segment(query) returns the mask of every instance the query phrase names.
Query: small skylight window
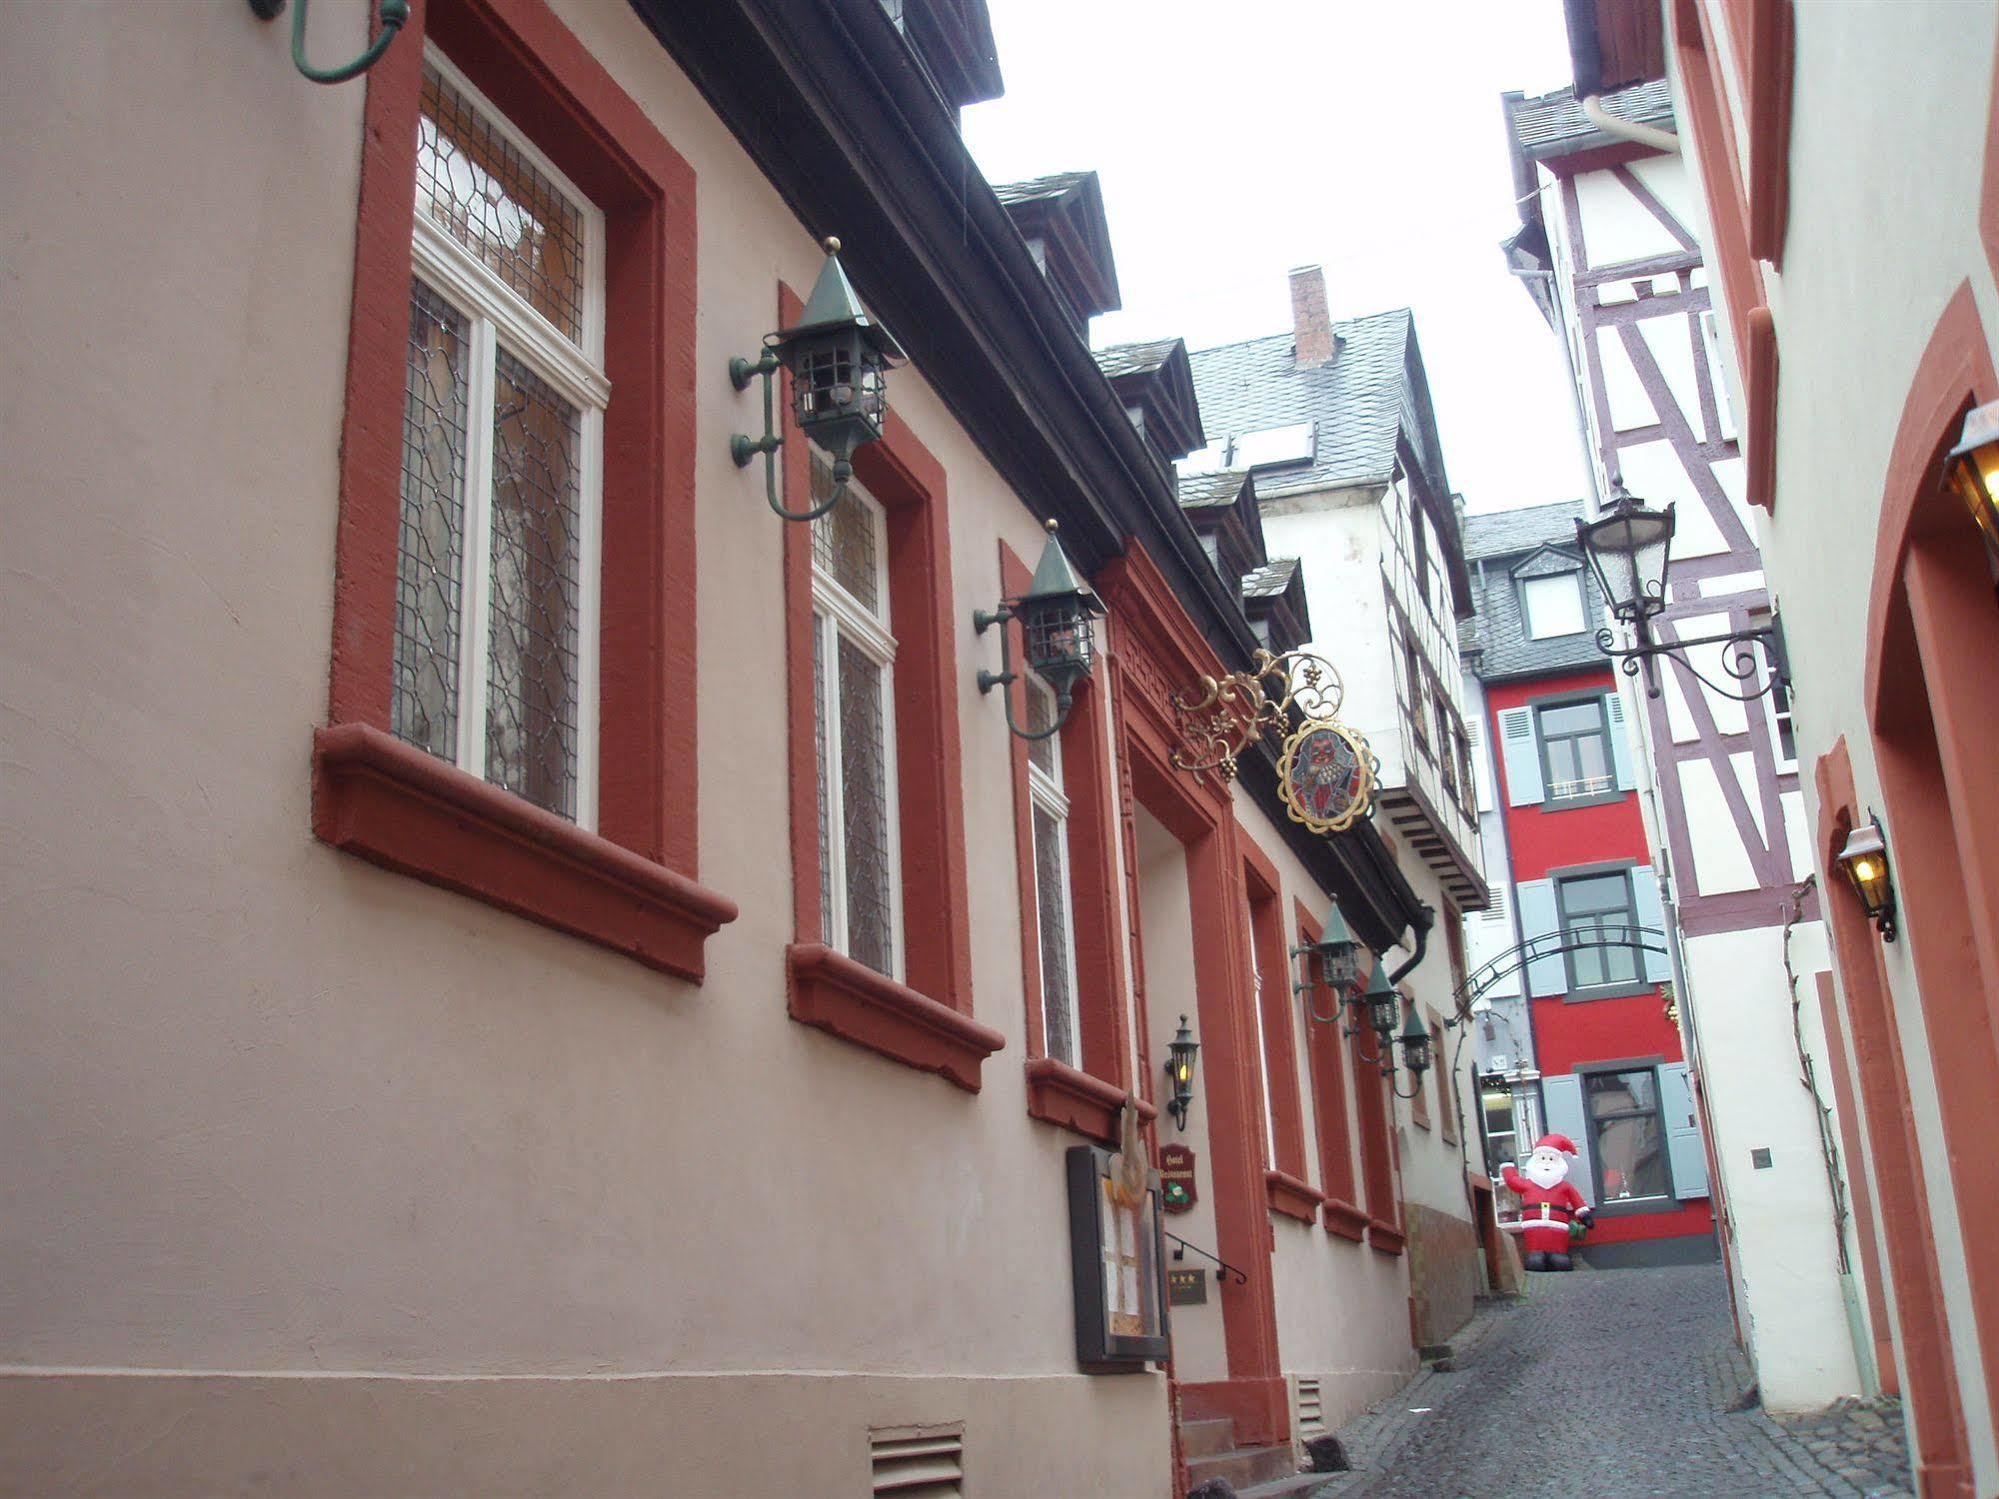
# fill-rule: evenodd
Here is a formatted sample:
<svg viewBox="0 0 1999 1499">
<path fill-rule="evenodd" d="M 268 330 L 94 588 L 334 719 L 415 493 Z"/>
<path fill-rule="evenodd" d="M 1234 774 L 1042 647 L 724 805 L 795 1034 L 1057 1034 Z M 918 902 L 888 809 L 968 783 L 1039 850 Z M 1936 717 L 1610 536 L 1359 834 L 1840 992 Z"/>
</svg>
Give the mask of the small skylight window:
<svg viewBox="0 0 1999 1499">
<path fill-rule="evenodd" d="M 1225 437 L 1217 440 L 1177 461 L 1175 466 L 1178 473 L 1184 476 L 1204 475 L 1219 472 L 1229 467 L 1228 456 L 1231 445 L 1229 440 Z"/>
<path fill-rule="evenodd" d="M 1268 467 L 1312 462 L 1315 454 L 1315 423 L 1308 421 L 1246 434 L 1235 439 L 1234 467 L 1242 468 Z"/>
</svg>

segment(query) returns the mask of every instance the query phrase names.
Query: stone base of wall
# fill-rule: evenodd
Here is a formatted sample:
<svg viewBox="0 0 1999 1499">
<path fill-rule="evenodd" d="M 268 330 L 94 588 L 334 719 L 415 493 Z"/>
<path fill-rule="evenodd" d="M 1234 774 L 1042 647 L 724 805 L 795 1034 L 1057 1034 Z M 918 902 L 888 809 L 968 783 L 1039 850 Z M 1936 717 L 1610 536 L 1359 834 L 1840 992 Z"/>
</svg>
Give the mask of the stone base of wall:
<svg viewBox="0 0 1999 1499">
<path fill-rule="evenodd" d="M 1412 1333 L 1418 1347 L 1441 1344 L 1471 1317 L 1475 1298 L 1482 1286 L 1482 1254 L 1473 1225 L 1466 1219 L 1413 1203 L 1403 1204 L 1412 1300 Z"/>
<path fill-rule="evenodd" d="M 965 1491 L 991 1495 L 1082 1494 L 1154 1499 L 1171 1489 L 1165 1376 L 896 1377 L 853 1374 L 642 1374 L 602 1377 L 415 1377 L 379 1374 L 205 1374 L 53 1371 L 0 1374 L 0 1496 L 115 1494 L 170 1499 L 257 1493 L 308 1499 L 376 1495 L 865 1495 L 871 1491 L 870 1428 L 962 1423 Z"/>
</svg>

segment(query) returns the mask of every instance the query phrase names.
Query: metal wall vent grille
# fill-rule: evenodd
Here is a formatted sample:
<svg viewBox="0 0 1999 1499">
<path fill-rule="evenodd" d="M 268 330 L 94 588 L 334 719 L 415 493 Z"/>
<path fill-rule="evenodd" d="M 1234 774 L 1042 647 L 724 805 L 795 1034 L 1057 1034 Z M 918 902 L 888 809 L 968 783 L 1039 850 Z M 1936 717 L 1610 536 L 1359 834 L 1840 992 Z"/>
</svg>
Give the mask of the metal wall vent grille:
<svg viewBox="0 0 1999 1499">
<path fill-rule="evenodd" d="M 1323 1434 L 1326 1430 L 1323 1415 L 1321 1392 L 1321 1382 L 1315 1378 L 1300 1377 L 1297 1382 L 1297 1427 L 1300 1437 L 1306 1439 Z"/>
<path fill-rule="evenodd" d="M 872 1495 L 899 1499 L 963 1499 L 963 1424 L 870 1429 Z"/>
</svg>

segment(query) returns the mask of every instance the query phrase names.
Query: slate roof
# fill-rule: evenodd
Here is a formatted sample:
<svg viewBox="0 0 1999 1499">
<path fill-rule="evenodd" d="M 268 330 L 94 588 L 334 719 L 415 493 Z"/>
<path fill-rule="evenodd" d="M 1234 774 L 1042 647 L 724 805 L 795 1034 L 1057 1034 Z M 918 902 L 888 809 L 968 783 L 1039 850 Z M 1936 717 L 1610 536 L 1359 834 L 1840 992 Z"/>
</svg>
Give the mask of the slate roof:
<svg viewBox="0 0 1999 1499">
<path fill-rule="evenodd" d="M 1180 341 L 1176 338 L 1112 346 L 1093 351 L 1097 363 L 1108 379 L 1132 374 L 1153 372 L 1163 367 Z"/>
<path fill-rule="evenodd" d="M 1298 558 L 1277 558 L 1245 575 L 1240 582 L 1243 598 L 1273 597 L 1283 594 L 1289 587 L 1300 566 Z"/>
<path fill-rule="evenodd" d="M 1595 578 L 1575 549 L 1575 522 L 1585 516 L 1582 500 L 1572 500 L 1519 509 L 1466 515 L 1464 537 L 1476 610 L 1472 619 L 1459 623 L 1460 649 L 1478 653 L 1467 660 L 1481 680 L 1539 676 L 1609 665 L 1594 643 L 1594 632 L 1605 613 L 1605 603 Z M 1585 590 L 1585 631 L 1536 641 L 1527 638 L 1519 580 L 1558 571 L 1565 555 L 1582 571 Z"/>
<path fill-rule="evenodd" d="M 1611 139 L 1585 117 L 1572 87 L 1541 96 L 1508 101 L 1514 134 L 1521 147 L 1530 155 L 1559 155 L 1575 143 L 1593 138 Z M 1668 83 L 1661 78 L 1602 96 L 1604 111 L 1620 118 L 1672 129 L 1674 112 Z"/>
<path fill-rule="evenodd" d="M 1406 375 L 1413 322 L 1408 308 L 1334 322 L 1335 355 L 1327 365 L 1314 369 L 1296 369 L 1290 331 L 1190 353 L 1203 424 L 1211 436 L 1239 435 L 1310 420 L 1317 422 L 1315 457 L 1310 464 L 1259 471 L 1258 486 L 1262 498 L 1346 485 L 1388 481 L 1393 473 L 1398 435 L 1406 416 Z"/>
<path fill-rule="evenodd" d="M 1179 503 L 1182 509 L 1226 508 L 1236 501 L 1248 476 L 1244 470 L 1221 470 L 1211 473 L 1182 476 L 1177 477 Z"/>
<path fill-rule="evenodd" d="M 1076 188 L 1093 174 L 1088 171 L 1075 171 L 1054 174 L 1013 183 L 993 185 L 993 191 L 1001 203 L 1010 207 L 1022 203 L 1053 200 L 1061 197 Z"/>
</svg>

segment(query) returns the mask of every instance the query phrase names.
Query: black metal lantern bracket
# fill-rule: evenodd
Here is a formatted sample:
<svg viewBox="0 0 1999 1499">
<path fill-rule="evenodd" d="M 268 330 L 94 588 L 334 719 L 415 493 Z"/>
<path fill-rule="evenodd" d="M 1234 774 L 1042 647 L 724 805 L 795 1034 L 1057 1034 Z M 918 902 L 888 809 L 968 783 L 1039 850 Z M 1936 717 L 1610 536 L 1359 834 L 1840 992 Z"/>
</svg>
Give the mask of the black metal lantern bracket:
<svg viewBox="0 0 1999 1499">
<path fill-rule="evenodd" d="M 765 461 L 767 504 L 783 520 L 811 522 L 831 512 L 845 495 L 853 473 L 851 455 L 856 448 L 881 437 L 886 414 L 883 372 L 907 359 L 889 332 L 863 308 L 839 261 L 840 241 L 830 236 L 821 243 L 827 257 L 796 325 L 765 336 L 763 351 L 754 361 L 735 355 L 728 364 L 730 383 L 739 393 L 760 377 L 763 383 L 764 435 L 731 434 L 729 451 L 736 466 L 747 467 L 761 453 Z M 796 425 L 830 456 L 834 487 L 829 497 L 802 510 L 787 509 L 779 497 L 776 455 L 784 440 L 777 426 L 773 390 L 776 373 L 789 365 L 793 379 Z"/>
<path fill-rule="evenodd" d="M 1027 742 L 1046 740 L 1061 730 L 1072 707 L 1075 685 L 1090 674 L 1093 662 L 1092 620 L 1103 617 L 1105 610 L 1094 591 L 1076 573 L 1057 537 L 1059 524 L 1052 517 L 1043 523 L 1049 538 L 1027 591 L 1016 598 L 1002 600 L 997 609 L 973 612 L 974 633 L 982 636 L 989 628 L 1019 620 L 1024 628 L 1026 664 L 1036 670 L 1056 694 L 1056 710 L 1051 723 L 1039 730 L 1024 728 L 1015 720 L 1011 692 L 1003 697 L 1006 726 L 1013 735 Z M 980 670 L 976 682 L 982 695 L 1015 682 L 1022 676 L 1011 658 L 1011 631 L 1001 630 L 1001 671 Z"/>
<path fill-rule="evenodd" d="M 1654 661 L 1661 656 L 1670 658 L 1716 694 L 1744 703 L 1770 694 L 1780 682 L 1790 690 L 1789 665 L 1779 621 L 1718 635 L 1665 641 L 1654 638 L 1653 622 L 1664 613 L 1676 506 L 1670 503 L 1659 512 L 1619 487 L 1608 510 L 1594 521 L 1576 521 L 1576 544 L 1592 568 L 1614 618 L 1633 633 L 1634 644 L 1621 645 L 1613 628 L 1599 628 L 1594 637 L 1598 651 L 1617 662 L 1625 676 L 1644 674 L 1648 698 L 1659 698 L 1661 689 Z M 1725 646 L 1721 666 L 1730 681 L 1718 683 L 1694 665 L 1687 652 L 1708 645 Z"/>
<path fill-rule="evenodd" d="M 305 35 L 309 0 L 295 0 L 291 47 L 292 59 L 298 72 L 311 82 L 328 85 L 338 84 L 359 76 L 369 70 L 382 56 L 410 18 L 411 8 L 408 0 L 380 0 L 376 18 L 380 29 L 368 47 L 352 61 L 339 67 L 322 69 L 311 66 L 305 59 Z M 286 8 L 287 0 L 247 0 L 257 19 L 268 21 L 276 19 Z"/>
<path fill-rule="evenodd" d="M 1306 1012 L 1311 1020 L 1324 1024 L 1341 1024 L 1347 1011 L 1358 1002 L 1360 992 L 1357 972 L 1351 977 L 1337 979 L 1331 970 L 1335 965 L 1353 965 L 1357 968 L 1358 945 L 1348 937 L 1322 936 L 1321 941 L 1291 946 L 1288 954 L 1294 959 L 1304 957 L 1318 964 L 1318 976 L 1313 978 L 1308 968 L 1306 978 L 1293 984 L 1293 992 L 1304 997 Z M 1321 987 L 1329 988 L 1339 999 L 1338 1007 L 1332 1015 L 1319 1014 L 1313 1002 L 1313 991 Z M 1343 1035 L 1349 1036 L 1353 1033 L 1342 1025 Z"/>
</svg>

